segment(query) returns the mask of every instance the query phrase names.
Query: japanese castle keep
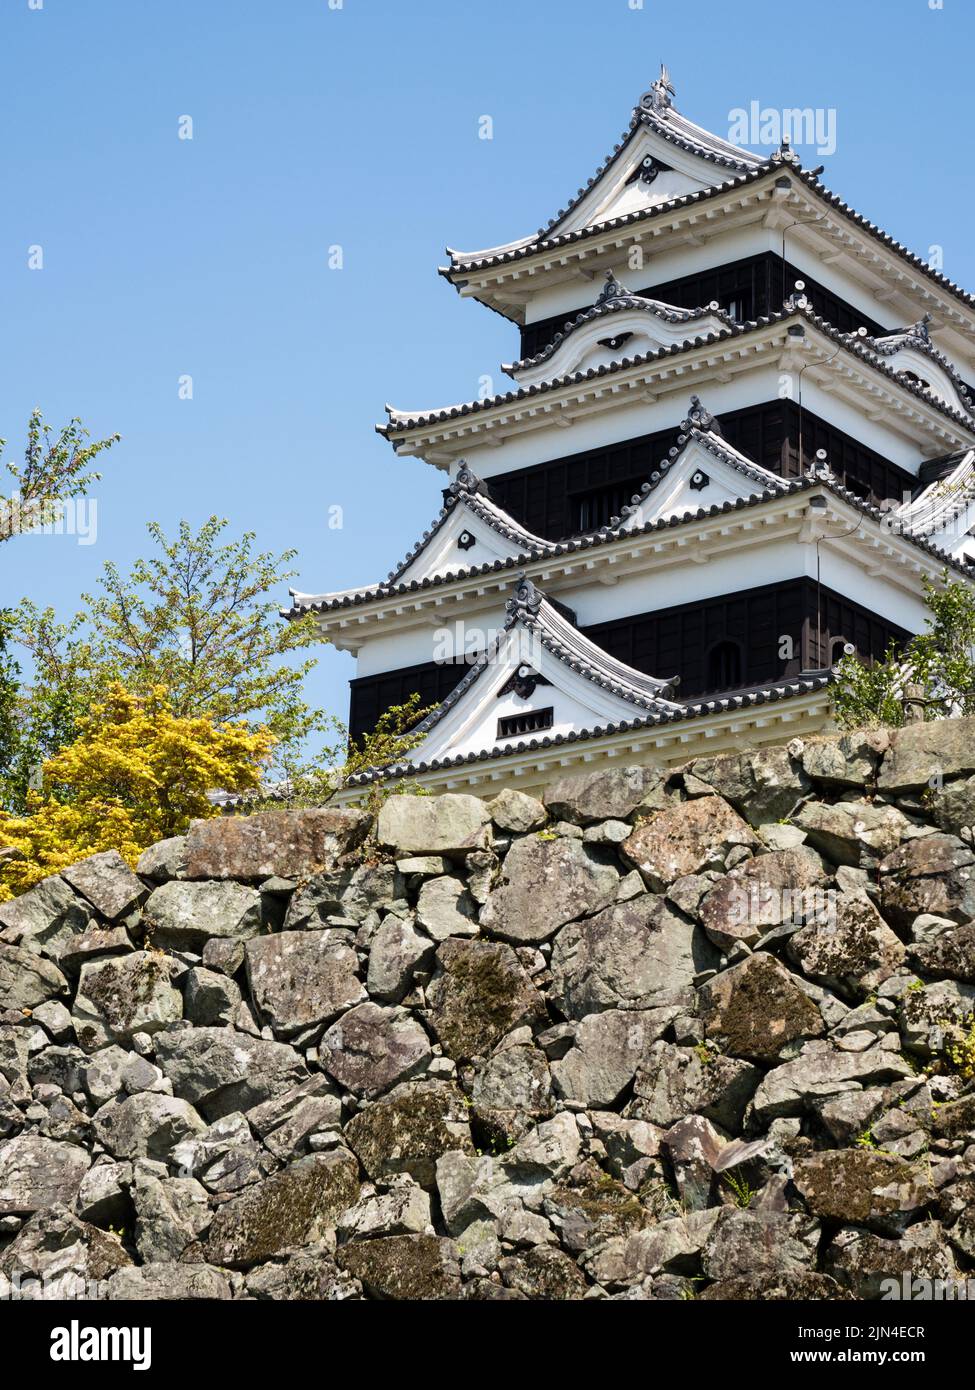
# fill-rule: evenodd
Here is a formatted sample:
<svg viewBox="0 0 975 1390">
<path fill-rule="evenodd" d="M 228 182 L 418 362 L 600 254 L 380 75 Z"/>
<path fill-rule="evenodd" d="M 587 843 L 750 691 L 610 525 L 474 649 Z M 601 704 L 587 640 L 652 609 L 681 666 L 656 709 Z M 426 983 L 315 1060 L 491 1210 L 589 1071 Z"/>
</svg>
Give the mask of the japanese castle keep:
<svg viewBox="0 0 975 1390">
<path fill-rule="evenodd" d="M 971 508 L 975 462 L 975 299 L 842 201 L 786 146 L 762 158 L 703 130 L 679 112 L 666 69 L 637 104 L 622 140 L 576 197 L 540 231 L 496 248 L 451 252 L 441 274 L 460 292 L 508 318 L 521 334 L 508 390 L 488 398 L 424 411 L 391 409 L 379 431 L 399 454 L 444 471 L 444 506 L 427 531 L 386 579 L 368 588 L 294 597 L 289 616 L 313 612 L 323 637 L 358 656 L 349 727 L 356 736 L 416 690 L 435 709 L 418 728 L 423 740 L 395 771 L 428 788 L 492 795 L 506 784 L 532 789 L 556 773 L 615 760 L 668 764 L 815 731 L 828 719 L 831 669 L 850 647 L 871 658 L 924 625 L 923 583 L 948 569 L 969 576 L 975 555 Z"/>
</svg>

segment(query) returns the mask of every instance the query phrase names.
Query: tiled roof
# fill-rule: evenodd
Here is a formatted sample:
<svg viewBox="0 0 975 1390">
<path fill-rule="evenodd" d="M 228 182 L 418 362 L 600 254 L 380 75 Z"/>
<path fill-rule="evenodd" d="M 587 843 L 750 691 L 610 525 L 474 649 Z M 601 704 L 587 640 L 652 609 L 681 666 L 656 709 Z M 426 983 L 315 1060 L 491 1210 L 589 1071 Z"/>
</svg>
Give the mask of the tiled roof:
<svg viewBox="0 0 975 1390">
<path fill-rule="evenodd" d="M 889 523 L 890 513 L 872 505 L 841 485 L 827 470 L 788 480 L 772 475 L 766 480 L 755 465 L 750 465 L 765 485 L 760 493 L 647 523 L 636 527 L 626 527 L 623 521 L 561 542 L 546 542 L 506 559 L 500 559 L 403 584 L 382 584 L 360 589 L 320 595 L 293 594 L 293 607 L 281 610 L 281 616 L 292 620 L 308 613 L 328 613 L 368 606 L 374 602 L 447 587 L 460 581 L 518 569 L 536 560 L 566 556 L 617 542 L 631 543 L 635 538 L 750 509 L 821 486 L 859 512 L 877 522 Z M 953 558 L 948 552 L 917 534 L 897 531 L 901 537 L 968 579 L 975 577 L 975 566 Z M 707 431 L 692 428 L 691 434 L 704 446 L 744 473 L 740 456 Z M 661 477 L 672 464 L 673 458 L 661 465 Z"/>
<path fill-rule="evenodd" d="M 891 356 L 905 348 L 913 348 L 936 362 L 951 380 L 969 413 L 973 414 L 973 405 L 968 386 L 958 373 L 951 360 L 932 343 L 927 327 L 931 315 L 924 315 L 921 320 L 906 328 L 888 334 L 864 338 L 875 352 L 882 356 Z"/>
<path fill-rule="evenodd" d="M 405 762 L 366 771 L 349 778 L 348 786 L 354 786 L 418 775 L 428 772 L 490 762 L 528 752 L 545 750 L 614 735 L 703 718 L 716 713 L 753 708 L 796 698 L 825 689 L 835 679 L 831 671 L 808 673 L 748 691 L 718 695 L 683 705 L 675 710 L 650 714 L 564 734 L 527 738 L 516 743 L 447 758 L 415 763 Z"/>
<path fill-rule="evenodd" d="M 872 366 L 888 378 L 966 428 L 975 432 L 975 418 L 949 405 L 928 388 L 910 380 L 887 365 L 885 353 L 875 350 L 870 339 L 838 331 L 825 319 L 815 314 L 802 296 L 786 300 L 782 310 L 742 323 L 731 323 L 724 330 L 699 337 L 538 383 L 520 387 L 480 400 L 469 401 L 431 411 L 412 414 L 387 406 L 388 423 L 376 425 L 377 432 L 392 442 L 412 430 L 490 411 L 560 389 L 692 351 L 703 345 L 744 337 L 793 318 L 803 318 L 833 341 Z"/>
<path fill-rule="evenodd" d="M 616 280 L 611 271 L 606 271 L 607 284 L 593 305 L 565 323 L 563 331 L 556 333 L 550 343 L 534 356 L 503 366 L 503 370 L 511 375 L 537 367 L 553 356 L 560 346 L 579 328 L 593 321 L 629 310 L 641 311 L 672 324 L 686 324 L 710 315 L 730 326 L 736 321 L 714 301 L 706 306 L 690 309 L 680 308 L 649 297 L 631 293 Z"/>
<path fill-rule="evenodd" d="M 583 635 L 581 631 L 561 615 L 529 578 L 521 574 L 513 595 L 506 603 L 506 620 L 502 634 L 472 663 L 470 669 L 436 709 L 414 727 L 412 734 L 426 734 L 443 719 L 491 665 L 497 650 L 507 633 L 519 623 L 531 631 L 548 651 L 572 670 L 638 710 L 660 711 L 677 707 L 665 694 L 671 690 L 671 682 L 651 677 L 616 660 Z"/>
<path fill-rule="evenodd" d="M 439 273 L 449 279 L 466 271 L 483 270 L 527 258 L 541 251 L 547 251 L 603 234 L 607 231 L 666 216 L 676 210 L 706 202 L 734 188 L 745 187 L 785 167 L 844 218 L 876 240 L 926 277 L 970 308 L 975 308 L 975 296 L 868 219 L 825 185 L 819 177 L 823 168 L 805 170 L 791 150 L 784 147 L 756 165 L 718 184 L 575 231 L 553 236 L 540 232 L 536 238 L 527 238 L 506 248 L 497 248 L 497 254 L 485 252 L 468 259 L 458 259 L 452 252 L 452 264 L 441 268 Z"/>
</svg>

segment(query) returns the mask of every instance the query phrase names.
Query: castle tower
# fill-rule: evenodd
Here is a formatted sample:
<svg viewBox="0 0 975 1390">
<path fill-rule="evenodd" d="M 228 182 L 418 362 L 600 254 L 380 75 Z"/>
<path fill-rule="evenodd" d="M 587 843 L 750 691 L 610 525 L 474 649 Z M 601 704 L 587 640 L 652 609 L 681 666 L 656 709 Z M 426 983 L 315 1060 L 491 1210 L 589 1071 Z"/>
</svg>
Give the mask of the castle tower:
<svg viewBox="0 0 975 1390">
<path fill-rule="evenodd" d="M 438 708 L 418 728 L 424 739 L 396 771 L 428 788 L 492 795 L 506 783 L 532 790 L 556 771 L 613 760 L 666 764 L 815 731 L 827 721 L 834 665 L 847 650 L 874 659 L 924 625 L 923 583 L 948 572 L 972 577 L 975 473 L 975 299 L 843 202 L 785 145 L 764 159 L 700 128 L 680 112 L 664 69 L 639 102 L 620 142 L 577 196 L 540 231 L 502 246 L 450 254 L 441 273 L 458 291 L 506 316 L 521 334 L 517 360 L 503 367 L 513 384 L 499 395 L 428 411 L 392 409 L 379 430 L 399 455 L 444 471 L 441 514 L 387 579 L 365 589 L 295 596 L 288 617 L 313 612 L 323 636 L 358 657 L 349 724 L 355 737 L 414 691 Z"/>
</svg>

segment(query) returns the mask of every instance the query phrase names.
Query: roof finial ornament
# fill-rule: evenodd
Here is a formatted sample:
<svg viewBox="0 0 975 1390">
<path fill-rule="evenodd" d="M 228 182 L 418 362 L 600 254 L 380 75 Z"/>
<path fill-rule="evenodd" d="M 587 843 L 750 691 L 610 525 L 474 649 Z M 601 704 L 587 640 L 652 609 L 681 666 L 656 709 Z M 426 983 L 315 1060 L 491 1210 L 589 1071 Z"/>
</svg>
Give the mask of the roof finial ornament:
<svg viewBox="0 0 975 1390">
<path fill-rule="evenodd" d="M 602 304 L 617 298 L 628 296 L 630 292 L 616 277 L 612 270 L 606 270 L 605 275 L 605 285 L 597 297 L 596 304 Z"/>
<path fill-rule="evenodd" d="M 508 608 L 513 614 L 520 611 L 529 616 L 536 616 L 540 608 L 543 595 L 523 570 L 519 575 L 513 597 L 508 602 Z"/>
<path fill-rule="evenodd" d="M 799 159 L 792 147 L 789 135 L 784 134 L 782 140 L 774 158 L 778 162 L 799 165 Z"/>
<path fill-rule="evenodd" d="M 675 90 L 671 82 L 669 71 L 666 65 L 661 63 L 660 76 L 640 98 L 640 107 L 646 111 L 663 112 L 673 105 L 675 97 Z"/>
<path fill-rule="evenodd" d="M 477 492 L 481 485 L 481 481 L 468 466 L 465 460 L 460 460 L 458 470 L 453 483 L 453 489 L 471 494 Z"/>
<path fill-rule="evenodd" d="M 700 429 L 721 436 L 721 427 L 716 417 L 706 409 L 697 395 L 692 395 L 690 399 L 691 403 L 686 418 L 681 421 L 680 429 L 683 434 L 688 433 L 693 426 Z"/>
<path fill-rule="evenodd" d="M 924 343 L 930 343 L 929 325 L 933 316 L 928 311 L 912 326 L 911 336 Z"/>
</svg>

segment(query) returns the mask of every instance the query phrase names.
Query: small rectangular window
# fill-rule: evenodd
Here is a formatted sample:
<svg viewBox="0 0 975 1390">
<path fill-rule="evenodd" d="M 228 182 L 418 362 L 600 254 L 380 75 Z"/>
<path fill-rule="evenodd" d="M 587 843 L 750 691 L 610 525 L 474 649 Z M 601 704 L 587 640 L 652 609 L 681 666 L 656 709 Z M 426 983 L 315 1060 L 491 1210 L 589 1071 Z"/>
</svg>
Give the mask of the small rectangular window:
<svg viewBox="0 0 975 1390">
<path fill-rule="evenodd" d="M 505 740 L 553 728 L 554 716 L 554 706 L 511 716 L 499 718 L 497 740 Z"/>
</svg>

